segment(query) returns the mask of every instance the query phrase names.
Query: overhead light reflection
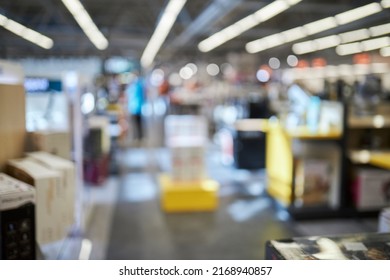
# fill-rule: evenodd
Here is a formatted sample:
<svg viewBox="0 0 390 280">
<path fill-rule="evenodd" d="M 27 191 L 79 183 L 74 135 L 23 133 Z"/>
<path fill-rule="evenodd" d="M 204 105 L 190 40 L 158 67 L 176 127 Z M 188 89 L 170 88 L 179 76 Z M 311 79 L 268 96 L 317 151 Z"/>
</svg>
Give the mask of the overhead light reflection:
<svg viewBox="0 0 390 280">
<path fill-rule="evenodd" d="M 177 17 L 184 6 L 187 0 L 170 0 L 165 9 L 161 18 L 144 51 L 141 57 L 141 65 L 145 68 L 149 67 L 153 63 L 154 59 L 165 40 L 169 33 Z"/>
<path fill-rule="evenodd" d="M 199 50 L 203 52 L 208 52 L 230 40 L 238 36 L 257 25 L 270 19 L 281 13 L 302 1 L 303 0 L 276 0 L 264 7 L 229 26 L 215 33 L 199 43 L 198 46 Z"/>
<path fill-rule="evenodd" d="M 0 26 L 2 26 L 6 29 L 20 37 L 33 43 L 45 49 L 49 49 L 53 47 L 53 40 L 50 38 L 19 23 L 1 14 L 0 15 Z"/>
<path fill-rule="evenodd" d="M 332 17 L 329 17 L 312 22 L 299 27 L 288 30 L 278 33 L 273 34 L 260 39 L 255 40 L 247 43 L 245 47 L 248 53 L 255 53 L 263 51 L 290 42 L 334 28 L 372 15 L 381 12 L 384 8 L 388 8 L 387 1 L 385 6 L 383 3 L 386 1 L 381 1 L 382 6 L 378 3 L 373 3 L 362 6 L 336 15 Z M 269 44 L 267 40 L 271 37 L 281 37 L 282 39 L 277 42 L 273 44 Z M 296 38 L 293 36 L 288 36 L 286 35 L 294 34 L 293 30 L 297 33 Z"/>
</svg>

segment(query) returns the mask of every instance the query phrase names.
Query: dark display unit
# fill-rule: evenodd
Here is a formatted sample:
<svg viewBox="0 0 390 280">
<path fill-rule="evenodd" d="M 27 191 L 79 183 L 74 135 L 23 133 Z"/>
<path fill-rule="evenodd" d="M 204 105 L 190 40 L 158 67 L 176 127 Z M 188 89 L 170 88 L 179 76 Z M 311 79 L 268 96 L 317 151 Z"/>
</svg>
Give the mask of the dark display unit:
<svg viewBox="0 0 390 280">
<path fill-rule="evenodd" d="M 36 250 L 35 217 L 35 189 L 31 186 L 17 180 L 3 173 L 0 173 L 0 255 L 0 259 L 7 260 L 27 260 L 36 259 Z"/>
<path fill-rule="evenodd" d="M 390 260 L 390 233 L 361 233 L 359 234 L 353 234 L 326 236 L 299 237 L 281 240 L 269 240 L 266 244 L 266 259 L 269 260 Z"/>
<path fill-rule="evenodd" d="M 258 169 L 265 168 L 265 149 L 266 133 L 259 131 L 243 131 L 237 130 L 234 137 L 234 144 L 233 148 L 234 152 L 234 162 L 236 167 L 240 169 Z"/>
<path fill-rule="evenodd" d="M 33 203 L 29 203 L 14 209 L 6 210 L 0 212 L 0 219 L 1 229 L 0 240 L 1 246 L 0 255 L 0 259 L 7 260 L 31 260 L 36 259 L 35 229 L 34 214 L 35 216 L 35 207 Z"/>
</svg>

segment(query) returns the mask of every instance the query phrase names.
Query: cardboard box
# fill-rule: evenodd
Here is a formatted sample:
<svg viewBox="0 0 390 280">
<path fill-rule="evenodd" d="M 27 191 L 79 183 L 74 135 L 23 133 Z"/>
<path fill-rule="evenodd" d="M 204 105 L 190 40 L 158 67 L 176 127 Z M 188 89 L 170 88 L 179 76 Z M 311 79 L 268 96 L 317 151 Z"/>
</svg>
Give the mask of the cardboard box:
<svg viewBox="0 0 390 280">
<path fill-rule="evenodd" d="M 4 170 L 6 163 L 8 159 L 17 158 L 23 156 L 26 139 L 26 113 L 25 93 L 23 85 L 6 85 L 0 84 L 0 137 L 1 141 L 0 158 L 0 171 Z"/>
<path fill-rule="evenodd" d="M 58 156 L 70 160 L 72 157 L 71 136 L 68 131 L 36 131 L 31 133 L 28 135 L 32 145 L 32 151 L 44 151 Z"/>
<path fill-rule="evenodd" d="M 23 159 L 8 160 L 7 173 L 21 181 L 34 186 L 36 191 L 36 209 L 35 213 L 36 223 L 36 240 L 41 245 L 64 239 L 66 235 L 63 229 L 60 217 L 59 205 L 61 204 L 60 199 L 60 193 L 62 180 L 61 173 L 47 168 L 30 159 L 27 158 Z"/>
<path fill-rule="evenodd" d="M 160 175 L 159 181 L 161 189 L 161 206 L 164 211 L 169 212 L 189 212 L 208 211 L 212 211 L 216 209 L 218 205 L 218 198 L 219 184 L 215 181 L 208 179 L 196 182 L 179 182 L 175 181 L 167 174 Z"/>
<path fill-rule="evenodd" d="M 15 259 L 36 259 L 35 244 L 35 189 L 31 186 L 13 178 L 3 173 L 0 173 L 0 259 L 12 260 Z"/>
<path fill-rule="evenodd" d="M 266 259 L 269 260 L 390 260 L 390 233 L 362 233 L 357 234 L 326 236 L 297 237 L 283 240 L 271 240 L 266 242 Z"/>
<path fill-rule="evenodd" d="M 390 206 L 390 171 L 372 168 L 360 168 L 356 170 L 354 183 L 352 187 L 353 189 L 354 200 L 356 208 L 360 210 L 379 210 L 384 207 Z"/>
<path fill-rule="evenodd" d="M 181 143 L 180 145 L 175 145 L 170 148 L 171 154 L 171 163 L 172 169 L 171 171 L 172 179 L 178 181 L 191 181 L 204 180 L 206 177 L 206 169 L 204 157 L 205 157 L 205 150 L 203 146 L 200 146 L 190 142 L 185 143 Z"/>
<path fill-rule="evenodd" d="M 32 153 L 27 153 L 28 157 L 48 168 L 60 172 L 62 175 L 62 182 L 58 198 L 59 202 L 58 207 L 60 211 L 61 222 L 64 226 L 66 231 L 74 224 L 75 210 L 76 181 L 75 166 L 73 162 L 69 160 L 51 154 L 46 152 L 34 152 Z"/>
<path fill-rule="evenodd" d="M 202 116 L 186 115 L 170 115 L 165 118 L 165 122 L 164 126 L 166 139 L 165 140 L 167 146 L 170 147 L 174 144 L 171 142 L 178 138 L 195 139 L 201 142 L 204 146 L 207 142 L 208 134 L 207 122 L 206 118 Z"/>
</svg>

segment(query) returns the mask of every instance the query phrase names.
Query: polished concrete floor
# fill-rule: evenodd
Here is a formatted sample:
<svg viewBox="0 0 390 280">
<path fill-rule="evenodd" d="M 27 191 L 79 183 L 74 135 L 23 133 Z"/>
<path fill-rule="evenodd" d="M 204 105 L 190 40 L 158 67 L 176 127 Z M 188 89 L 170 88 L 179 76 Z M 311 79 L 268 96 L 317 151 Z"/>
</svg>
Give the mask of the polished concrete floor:
<svg viewBox="0 0 390 280">
<path fill-rule="evenodd" d="M 168 214 L 161 210 L 159 199 L 160 195 L 158 180 L 158 174 L 170 172 L 169 151 L 163 148 L 130 148 L 122 150 L 117 154 L 119 170 L 118 174 L 110 177 L 103 185 L 91 188 L 90 194 L 93 206 L 86 231 L 80 243 L 87 240 L 86 252 L 87 258 L 96 259 L 265 259 L 265 244 L 266 240 L 300 236 L 368 232 L 375 232 L 377 228 L 377 218 L 363 219 L 344 219 L 293 221 L 285 211 L 275 206 L 274 201 L 268 197 L 265 191 L 266 181 L 264 170 L 256 171 L 239 170 L 231 166 L 225 166 L 221 164 L 219 150 L 211 145 L 207 154 L 207 168 L 209 176 L 220 183 L 219 199 L 220 205 L 216 211 L 207 213 L 182 213 Z M 67 255 L 62 258 L 80 258 Z"/>
</svg>

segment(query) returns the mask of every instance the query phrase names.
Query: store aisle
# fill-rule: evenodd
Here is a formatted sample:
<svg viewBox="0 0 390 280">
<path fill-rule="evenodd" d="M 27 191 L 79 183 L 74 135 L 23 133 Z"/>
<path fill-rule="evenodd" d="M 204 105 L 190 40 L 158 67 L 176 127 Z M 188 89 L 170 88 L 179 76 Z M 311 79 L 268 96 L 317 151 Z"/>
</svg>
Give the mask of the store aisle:
<svg viewBox="0 0 390 280">
<path fill-rule="evenodd" d="M 159 198 L 159 188 L 156 178 L 161 172 L 169 172 L 169 159 L 167 149 L 157 149 L 131 148 L 120 154 L 122 174 L 118 177 L 119 185 L 118 201 L 113 211 L 110 236 L 108 240 L 106 259 L 264 259 L 265 247 L 265 242 L 270 239 L 276 239 L 307 235 L 376 231 L 376 219 L 354 220 L 339 220 L 292 222 L 286 213 L 277 209 L 272 200 L 264 193 L 265 179 L 264 171 L 250 172 L 220 165 L 218 158 L 218 150 L 210 147 L 207 159 L 208 170 L 210 177 L 222 183 L 219 194 L 220 204 L 217 211 L 209 213 L 191 213 L 169 214 L 165 213 L 160 209 Z"/>
<path fill-rule="evenodd" d="M 156 180 L 156 174 L 169 171 L 167 150 L 161 149 L 155 151 L 140 149 L 130 149 L 124 154 L 122 167 L 125 171 L 120 180 L 121 184 L 118 203 L 114 212 L 111 235 L 107 253 L 107 259 L 260 259 L 264 257 L 264 240 L 275 238 L 283 238 L 293 235 L 288 225 L 278 221 L 277 214 L 270 199 L 263 194 L 264 178 L 264 172 L 253 172 L 241 171 L 219 165 L 215 150 L 211 152 L 207 162 L 210 176 L 221 183 L 220 196 L 220 205 L 217 211 L 209 213 L 194 213 L 166 214 L 160 209 L 159 200 L 159 187 Z M 156 159 L 158 163 L 151 167 L 150 163 L 154 164 Z"/>
</svg>

